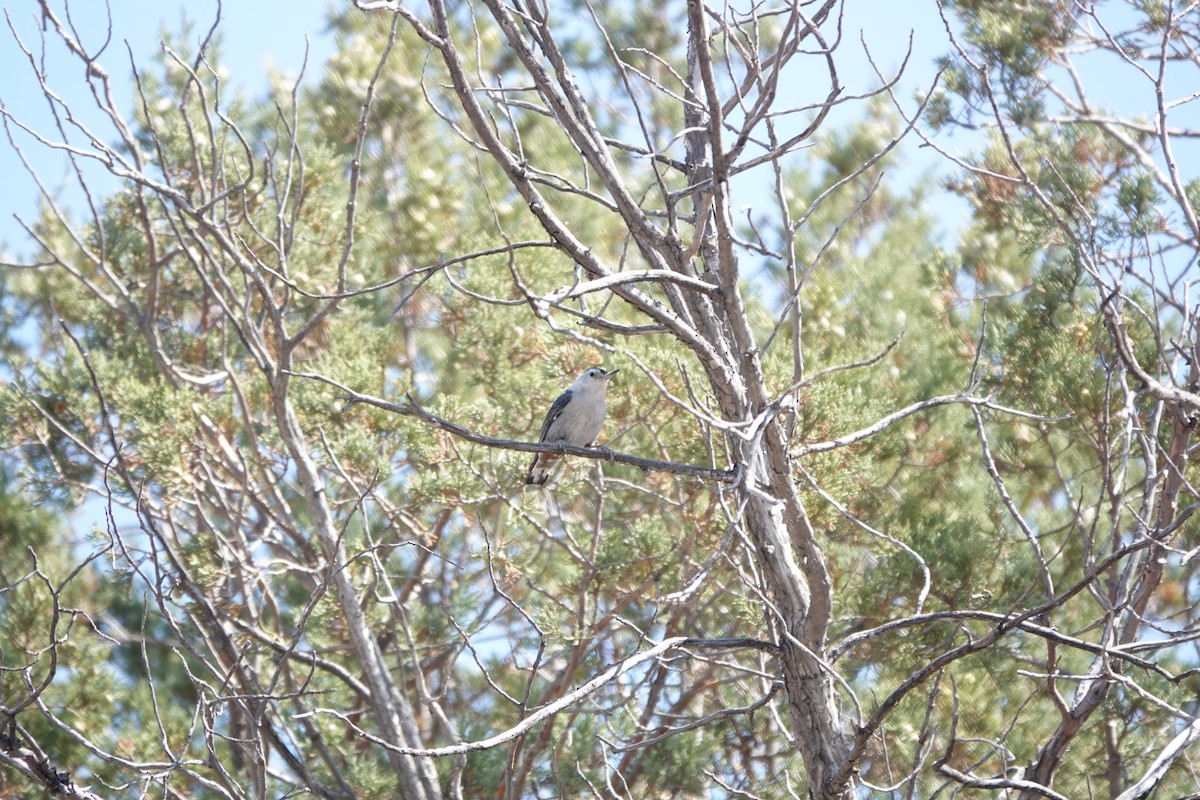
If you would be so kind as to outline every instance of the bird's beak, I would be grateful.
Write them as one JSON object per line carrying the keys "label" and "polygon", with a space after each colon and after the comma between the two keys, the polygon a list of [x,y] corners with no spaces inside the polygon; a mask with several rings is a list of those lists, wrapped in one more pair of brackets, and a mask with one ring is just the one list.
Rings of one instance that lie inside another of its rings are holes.
{"label": "bird's beak", "polygon": [[613,375],[619,371],[619,368],[616,368],[609,371],[605,374],[606,379],[610,379]]}

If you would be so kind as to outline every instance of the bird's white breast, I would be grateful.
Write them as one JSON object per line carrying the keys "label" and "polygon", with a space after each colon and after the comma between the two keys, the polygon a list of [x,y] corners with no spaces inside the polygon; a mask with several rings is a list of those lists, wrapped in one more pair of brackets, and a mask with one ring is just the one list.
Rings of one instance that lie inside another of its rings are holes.
{"label": "bird's white breast", "polygon": [[575,446],[586,446],[596,440],[602,428],[605,416],[605,398],[602,392],[576,393],[553,425],[545,438],[549,441],[564,441]]}

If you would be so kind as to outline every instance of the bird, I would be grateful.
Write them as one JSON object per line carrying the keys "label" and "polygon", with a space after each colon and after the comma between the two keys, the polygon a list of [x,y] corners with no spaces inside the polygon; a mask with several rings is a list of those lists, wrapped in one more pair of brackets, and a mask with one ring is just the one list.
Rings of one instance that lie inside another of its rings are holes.
{"label": "bird", "polygon": [[[605,399],[610,379],[618,370],[607,371],[600,367],[591,367],[578,376],[567,390],[554,401],[542,425],[539,441],[548,444],[563,443],[575,446],[586,447],[594,444],[603,426],[606,412]],[[549,477],[550,467],[562,455],[548,452],[537,453],[529,468],[525,483],[531,485],[545,485]]]}

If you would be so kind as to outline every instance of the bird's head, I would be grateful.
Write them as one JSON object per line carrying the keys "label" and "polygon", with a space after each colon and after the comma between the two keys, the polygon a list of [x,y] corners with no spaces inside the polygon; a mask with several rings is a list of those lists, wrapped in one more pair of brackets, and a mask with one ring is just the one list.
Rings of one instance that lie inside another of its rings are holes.
{"label": "bird's head", "polygon": [[614,369],[607,371],[601,367],[591,367],[578,376],[572,385],[572,390],[593,390],[598,389],[602,391],[606,390],[608,383],[611,378],[619,369]]}

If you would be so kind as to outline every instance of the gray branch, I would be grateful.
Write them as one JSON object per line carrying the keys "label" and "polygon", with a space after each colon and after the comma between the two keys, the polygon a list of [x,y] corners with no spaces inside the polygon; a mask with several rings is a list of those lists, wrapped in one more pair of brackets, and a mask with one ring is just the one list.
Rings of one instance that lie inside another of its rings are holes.
{"label": "gray branch", "polygon": [[320,374],[304,372],[289,372],[293,376],[319,381],[339,389],[350,404],[362,403],[406,416],[413,417],[464,440],[492,448],[534,453],[557,453],[630,465],[648,472],[656,471],[688,476],[730,484],[736,483],[740,473],[739,469],[724,469],[646,458],[602,448],[579,447],[561,443],[542,443],[500,438],[478,433],[423,409],[410,399],[403,403],[395,403],[355,391],[336,381]]}

